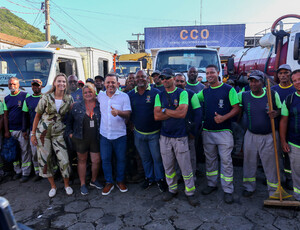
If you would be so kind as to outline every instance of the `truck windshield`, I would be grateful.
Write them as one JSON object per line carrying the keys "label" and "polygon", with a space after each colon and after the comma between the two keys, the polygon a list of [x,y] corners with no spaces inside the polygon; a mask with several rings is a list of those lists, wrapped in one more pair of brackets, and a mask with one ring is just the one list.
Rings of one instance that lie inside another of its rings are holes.
{"label": "truck windshield", "polygon": [[12,77],[17,77],[20,81],[20,87],[30,87],[32,79],[40,79],[43,83],[44,87],[47,83],[48,78],[53,55],[52,53],[45,52],[11,51],[7,51],[3,52],[0,52],[0,86],[8,86],[8,79]]}
{"label": "truck windshield", "polygon": [[127,61],[129,62],[123,61],[121,62],[116,62],[116,73],[122,76],[126,76],[128,74],[132,72],[135,73],[140,70],[140,62],[135,62]]}
{"label": "truck windshield", "polygon": [[196,67],[199,73],[204,72],[207,65],[212,64],[216,65],[220,69],[217,51],[208,50],[204,50],[198,49],[200,50],[180,50],[160,51],[157,55],[155,70],[159,70],[161,71],[166,68],[170,68],[176,72],[186,72],[191,66]]}

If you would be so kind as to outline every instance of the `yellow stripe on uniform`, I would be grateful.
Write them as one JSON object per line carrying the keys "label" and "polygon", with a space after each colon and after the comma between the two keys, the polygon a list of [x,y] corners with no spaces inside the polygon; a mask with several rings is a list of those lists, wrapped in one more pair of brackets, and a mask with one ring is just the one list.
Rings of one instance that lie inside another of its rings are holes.
{"label": "yellow stripe on uniform", "polygon": [[218,175],[218,170],[210,172],[206,172],[206,175],[209,176],[213,176]]}
{"label": "yellow stripe on uniform", "polygon": [[171,175],[165,174],[167,178],[171,179],[175,177],[176,176],[176,172],[172,173]]}
{"label": "yellow stripe on uniform", "polygon": [[222,177],[220,178],[226,181],[227,182],[232,182],[233,181],[233,177],[227,177],[222,174],[221,175],[220,177]]}
{"label": "yellow stripe on uniform", "polygon": [[252,177],[254,178],[243,178],[243,182],[255,182],[256,181],[256,177]]}

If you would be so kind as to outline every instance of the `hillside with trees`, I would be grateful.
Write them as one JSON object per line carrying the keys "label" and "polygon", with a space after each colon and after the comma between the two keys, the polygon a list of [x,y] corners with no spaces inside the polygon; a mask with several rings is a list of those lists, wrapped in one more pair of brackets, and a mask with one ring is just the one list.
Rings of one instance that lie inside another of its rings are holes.
{"label": "hillside with trees", "polygon": [[[37,28],[27,23],[26,21],[12,13],[8,10],[4,8],[0,8],[0,32],[6,34],[25,39],[30,40],[34,42],[44,41],[45,39],[45,34],[43,33]],[[52,36],[51,37],[51,43],[54,44],[69,44],[67,40],[65,39],[60,39],[56,36],[54,35]]]}

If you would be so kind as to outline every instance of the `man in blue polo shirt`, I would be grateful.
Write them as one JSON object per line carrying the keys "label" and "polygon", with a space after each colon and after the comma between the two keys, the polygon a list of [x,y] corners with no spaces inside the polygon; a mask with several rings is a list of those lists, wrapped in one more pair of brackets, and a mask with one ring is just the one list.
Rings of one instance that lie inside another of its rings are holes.
{"label": "man in blue polo shirt", "polygon": [[[297,91],[291,82],[290,76],[291,72],[291,67],[287,64],[283,64],[277,69],[277,73],[279,81],[279,84],[272,87],[271,89],[277,92],[279,95],[282,104],[284,100],[285,100],[287,96]],[[285,184],[286,188],[290,189],[288,190],[293,190],[293,186],[292,182],[291,173],[290,161],[288,153],[283,152],[282,157],[283,155],[284,170],[286,179]]]}
{"label": "man in blue polo shirt", "polygon": [[185,120],[186,118],[186,123],[188,134],[189,147],[193,172],[194,178],[196,181],[196,162],[197,164],[196,157],[195,138],[197,131],[199,128],[201,124],[202,120],[202,112],[200,104],[196,94],[192,90],[186,89],[187,84],[185,78],[186,77],[182,74],[176,74],[175,79],[175,86],[182,89],[186,90],[188,93],[189,105],[187,114]]}
{"label": "man in blue polo shirt", "polygon": [[259,154],[267,180],[268,190],[270,196],[275,192],[278,186],[278,180],[277,176],[273,142],[270,118],[277,118],[280,114],[281,103],[279,96],[276,92],[272,91],[273,104],[274,110],[270,112],[268,110],[269,108],[266,90],[263,88],[264,82],[264,74],[260,71],[256,70],[251,73],[249,77],[250,87],[251,91],[243,92],[240,98],[240,104],[247,117],[247,130],[244,139],[244,153],[243,176],[243,180],[244,190],[242,195],[246,197],[252,196],[256,188],[256,181],[257,159]]}
{"label": "man in blue polo shirt", "polygon": [[70,75],[68,78],[69,87],[70,93],[74,100],[74,102],[77,102],[83,100],[82,89],[80,88],[78,88],[78,80],[77,76],[73,75]]}
{"label": "man in blue polo shirt", "polygon": [[158,186],[160,191],[163,192],[166,190],[166,185],[164,179],[164,170],[161,156],[159,146],[159,135],[161,124],[160,122],[154,120],[154,112],[153,110],[156,96],[160,91],[154,88],[151,88],[147,81],[147,75],[144,70],[139,70],[136,74],[136,87],[131,91],[128,94],[130,98],[131,106],[132,110],[131,119],[134,125],[134,142],[137,149],[141,157],[145,173],[145,181],[143,185],[143,189],[148,189],[155,181]]}
{"label": "man in blue polo shirt", "polygon": [[162,81],[159,77],[160,75],[160,71],[156,70],[151,74],[152,79],[153,77],[154,85],[153,83],[152,87],[156,88],[161,91],[164,91],[165,89],[162,83]]}
{"label": "man in blue polo shirt", "polygon": [[21,178],[19,182],[26,182],[29,180],[29,176],[31,171],[31,153],[28,147],[29,147],[28,140],[25,139],[22,134],[22,108],[25,98],[30,95],[25,92],[19,91],[19,78],[13,77],[8,80],[8,87],[12,94],[7,95],[4,99],[3,103],[4,107],[4,118],[5,138],[9,138],[12,136],[18,141],[21,149],[21,156],[22,164],[20,167],[20,161],[13,162],[15,174],[13,178],[15,180]]}
{"label": "man in blue polo shirt", "polygon": [[166,90],[161,92],[156,96],[155,101],[154,115],[155,119],[162,121],[162,124],[160,140],[160,147],[167,183],[169,187],[169,192],[165,193],[163,197],[163,201],[169,201],[178,194],[177,178],[175,166],[177,161],[180,168],[185,185],[185,193],[190,204],[194,206],[198,205],[198,201],[194,198],[195,187],[190,157],[190,153],[188,145],[188,134],[186,128],[185,118],[188,110],[188,94],[185,90],[175,87],[174,80],[174,72],[170,69],[164,69],[160,76],[160,77]]}
{"label": "man in blue polo shirt", "polygon": [[233,148],[233,136],[231,130],[231,119],[238,114],[240,110],[238,103],[237,91],[230,86],[219,81],[219,71],[217,66],[213,65],[208,65],[206,69],[206,77],[210,86],[202,90],[198,95],[199,101],[204,103],[204,115],[203,132],[202,132],[204,152],[206,157],[206,173],[208,184],[206,188],[202,190],[202,195],[207,195],[217,190],[218,172],[218,153],[221,160],[221,175],[220,173],[222,187],[224,191],[224,201],[229,204],[233,202],[233,197],[232,195],[234,191],[233,180],[233,168],[231,155]]}
{"label": "man in blue polo shirt", "polygon": [[202,83],[197,80],[198,76],[198,72],[196,68],[195,67],[191,67],[188,71],[187,75],[188,77],[188,79],[187,84],[185,88],[188,89],[192,90],[195,93],[199,93],[205,87]]}
{"label": "man in blue polo shirt", "polygon": [[[23,117],[22,128],[23,136],[27,141],[28,139],[28,129],[32,130],[32,127],[34,119],[36,114],[35,109],[42,95],[41,93],[42,85],[42,81],[39,79],[33,79],[31,83],[32,87],[33,95],[31,95],[25,99],[22,110],[23,112]],[[36,175],[33,180],[33,181],[37,181],[41,179],[39,175],[39,168],[37,154],[37,148],[30,142],[32,157],[32,161],[34,166],[34,170]]]}
{"label": "man in blue polo shirt", "polygon": [[300,127],[300,69],[296,69],[291,74],[291,78],[295,88],[296,92],[287,97],[283,104],[281,112],[280,130],[280,134],[281,144],[283,151],[289,153],[290,160],[292,173],[294,196],[300,202],[300,131],[299,133]]}

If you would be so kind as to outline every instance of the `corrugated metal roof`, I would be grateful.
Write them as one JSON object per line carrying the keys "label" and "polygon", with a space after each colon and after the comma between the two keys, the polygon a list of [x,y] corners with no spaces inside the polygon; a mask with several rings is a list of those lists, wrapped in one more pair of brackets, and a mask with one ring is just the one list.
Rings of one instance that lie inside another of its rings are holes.
{"label": "corrugated metal roof", "polygon": [[32,42],[33,41],[24,39],[9,35],[2,33],[0,33],[0,42],[13,45],[22,47],[27,44]]}

